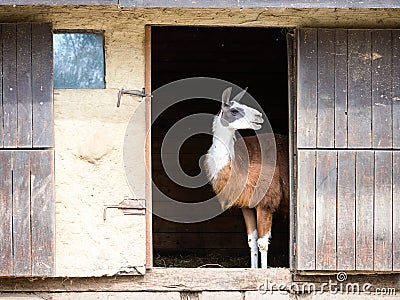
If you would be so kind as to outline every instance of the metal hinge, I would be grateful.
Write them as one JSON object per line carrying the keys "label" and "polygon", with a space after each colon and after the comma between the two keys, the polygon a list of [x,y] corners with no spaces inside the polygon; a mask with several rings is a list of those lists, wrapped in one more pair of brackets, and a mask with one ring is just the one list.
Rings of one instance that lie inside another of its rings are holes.
{"label": "metal hinge", "polygon": [[142,203],[146,200],[144,199],[124,199],[123,201],[116,205],[105,205],[103,211],[103,220],[105,221],[106,219],[107,209],[114,208],[118,209],[122,211],[124,215],[145,215],[145,211],[146,209],[144,205]]}
{"label": "metal hinge", "polygon": [[153,97],[153,95],[151,94],[146,94],[145,92],[145,88],[142,89],[142,91],[136,90],[126,90],[125,88],[121,88],[118,93],[118,97],[117,106],[118,108],[120,105],[121,98],[123,94],[127,94],[128,95],[142,97],[142,98],[147,97]]}

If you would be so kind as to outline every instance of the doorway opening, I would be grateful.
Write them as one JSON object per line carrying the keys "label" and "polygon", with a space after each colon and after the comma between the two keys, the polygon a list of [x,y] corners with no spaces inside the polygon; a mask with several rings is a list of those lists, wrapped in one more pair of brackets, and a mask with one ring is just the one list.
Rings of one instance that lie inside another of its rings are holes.
{"label": "doorway opening", "polygon": [[[162,86],[177,80],[193,77],[211,77],[226,80],[243,88],[248,87],[248,92],[256,99],[263,109],[275,133],[289,135],[288,82],[288,65],[286,35],[286,30],[281,28],[198,27],[169,26],[152,26],[151,31],[151,85],[153,91]],[[241,210],[233,208],[210,220],[198,223],[177,223],[165,220],[154,215],[152,220],[154,267],[192,267],[220,265],[224,267],[250,267],[250,258],[246,230]],[[176,201],[187,202],[199,202],[207,200],[215,195],[210,184],[197,188],[184,188],[170,180],[161,163],[160,154],[162,140],[166,132],[178,121],[191,114],[198,113],[217,114],[221,105],[215,101],[194,99],[180,102],[168,108],[152,122],[152,180],[159,190]],[[269,267],[289,267],[289,217],[284,218],[278,214],[274,214],[271,243],[269,249]],[[200,173],[199,160],[207,151],[212,144],[212,135],[198,134],[186,140],[179,151],[179,159],[183,170],[189,175],[196,175]],[[249,131],[241,133],[246,135],[255,133]],[[152,107],[158,104],[152,101]]]}

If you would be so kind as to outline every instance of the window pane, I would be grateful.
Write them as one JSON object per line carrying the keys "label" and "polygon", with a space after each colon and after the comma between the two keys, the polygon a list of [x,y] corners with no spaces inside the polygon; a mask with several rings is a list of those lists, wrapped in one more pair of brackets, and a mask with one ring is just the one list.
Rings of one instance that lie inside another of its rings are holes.
{"label": "window pane", "polygon": [[104,88],[104,61],[103,38],[102,34],[90,33],[57,33],[53,35],[54,43],[54,87],[57,88]]}

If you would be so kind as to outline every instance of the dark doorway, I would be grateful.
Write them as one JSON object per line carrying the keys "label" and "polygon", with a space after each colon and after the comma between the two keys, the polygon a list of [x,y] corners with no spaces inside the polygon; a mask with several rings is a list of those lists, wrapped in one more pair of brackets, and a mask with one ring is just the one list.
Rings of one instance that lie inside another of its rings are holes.
{"label": "dark doorway", "polygon": [[[258,101],[265,111],[275,133],[288,134],[288,87],[286,30],[279,28],[185,27],[168,26],[152,27],[151,54],[151,83],[153,91],[162,86],[176,80],[192,77],[212,77],[226,80],[244,88],[248,86],[248,92]],[[153,215],[153,234],[154,266],[196,267],[206,264],[219,264],[225,267],[248,267],[250,262],[245,226],[240,209],[230,209],[214,219],[194,224],[182,224],[170,222]],[[170,180],[160,164],[160,148],[163,137],[168,129],[179,120],[189,114],[204,112],[214,114],[219,112],[219,104],[214,101],[194,99],[182,102],[169,108],[152,123],[152,163],[153,181],[161,191],[177,201],[190,202],[198,202],[206,200],[214,195],[210,184],[196,189],[180,187]],[[272,237],[269,253],[269,266],[289,267],[289,232],[288,217],[285,221],[276,214],[272,231]],[[184,143],[179,153],[183,170],[189,175],[199,174],[199,158],[206,153],[211,144],[212,137],[200,134],[192,137]],[[155,100],[152,105],[157,105]]]}

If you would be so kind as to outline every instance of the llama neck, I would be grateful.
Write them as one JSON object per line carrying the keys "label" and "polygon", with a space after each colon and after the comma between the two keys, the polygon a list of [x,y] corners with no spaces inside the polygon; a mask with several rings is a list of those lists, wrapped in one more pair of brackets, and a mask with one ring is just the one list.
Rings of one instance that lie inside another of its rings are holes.
{"label": "llama neck", "polygon": [[207,165],[208,163],[209,175],[211,180],[215,180],[219,172],[234,158],[234,154],[235,132],[233,129],[226,127],[222,125],[220,116],[216,116],[214,119],[213,128],[213,142],[208,152]]}

